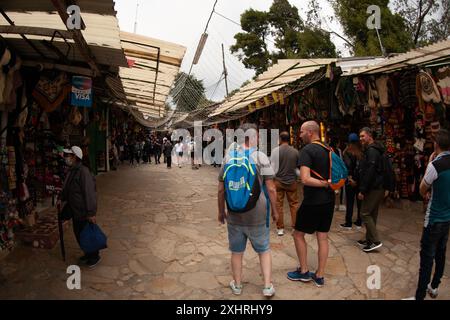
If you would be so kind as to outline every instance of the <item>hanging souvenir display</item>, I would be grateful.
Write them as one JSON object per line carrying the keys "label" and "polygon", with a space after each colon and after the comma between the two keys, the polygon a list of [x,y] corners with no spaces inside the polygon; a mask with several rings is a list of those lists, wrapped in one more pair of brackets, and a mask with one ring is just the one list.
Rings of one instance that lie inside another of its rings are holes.
{"label": "hanging souvenir display", "polygon": [[416,83],[417,96],[419,101],[419,105],[421,110],[425,110],[425,103],[430,102],[437,103],[441,103],[441,97],[437,86],[435,82],[429,73],[425,71],[420,71],[417,76],[417,85]]}
{"label": "hanging souvenir display", "polygon": [[380,105],[384,108],[392,106],[389,100],[388,85],[389,78],[387,75],[383,75],[378,77],[375,81],[377,92],[379,96]]}
{"label": "hanging souvenir display", "polygon": [[16,106],[16,90],[22,86],[22,79],[19,71],[21,67],[21,60],[16,54],[12,53],[10,63],[6,66],[7,70],[6,77],[5,81],[6,81],[4,90],[0,94],[3,94],[3,102],[6,106],[5,110],[10,111],[14,110]]}
{"label": "hanging souvenir display", "polygon": [[11,250],[14,245],[14,232],[17,227],[21,225],[21,221],[19,217],[16,205],[16,201],[9,192],[0,192],[0,251],[5,250]]}
{"label": "hanging souvenir display", "polygon": [[443,100],[443,101],[446,105],[450,105],[450,67],[446,66],[439,69],[438,69],[437,73],[437,77],[438,81],[437,84],[440,90]]}
{"label": "hanging souvenir display", "polygon": [[398,78],[399,88],[399,102],[402,107],[408,109],[414,109],[417,103],[416,88],[416,82],[417,72],[412,70],[406,70],[408,71],[401,72]]}
{"label": "hanging souvenir display", "polygon": [[5,98],[3,94],[4,91],[6,86],[7,76],[4,72],[3,70],[9,63],[11,59],[11,53],[8,48],[4,47],[3,48],[3,52],[0,52],[1,53],[0,60],[0,111],[4,111],[6,110],[5,105]]}
{"label": "hanging souvenir display", "polygon": [[37,102],[45,112],[51,112],[57,109],[67,97],[70,92],[71,88],[68,78],[66,73],[58,73],[56,77],[52,78],[45,76],[41,76],[40,80],[33,91],[33,96]]}

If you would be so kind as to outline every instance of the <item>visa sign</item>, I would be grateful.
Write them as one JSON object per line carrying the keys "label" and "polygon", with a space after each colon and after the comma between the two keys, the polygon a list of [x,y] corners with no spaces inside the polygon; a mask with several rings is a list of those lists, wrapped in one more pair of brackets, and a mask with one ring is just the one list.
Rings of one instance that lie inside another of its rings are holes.
{"label": "visa sign", "polygon": [[92,79],[88,77],[78,76],[73,76],[72,79],[71,103],[71,105],[75,106],[86,107],[92,107]]}

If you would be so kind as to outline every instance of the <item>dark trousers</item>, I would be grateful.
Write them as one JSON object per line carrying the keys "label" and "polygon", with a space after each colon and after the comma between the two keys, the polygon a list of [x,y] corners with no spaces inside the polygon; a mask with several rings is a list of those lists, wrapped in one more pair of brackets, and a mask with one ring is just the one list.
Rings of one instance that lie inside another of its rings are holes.
{"label": "dark trousers", "polygon": [[[80,244],[80,236],[82,231],[89,222],[88,220],[77,220],[73,219],[73,230],[78,244]],[[88,259],[92,259],[100,257],[99,256],[99,251],[95,251],[97,252],[92,252],[90,253],[84,252]]]}
{"label": "dark trousers", "polygon": [[365,197],[362,203],[361,212],[361,217],[366,227],[366,240],[371,243],[376,243],[380,241],[376,226],[377,225],[378,213],[379,207],[384,197],[384,190],[373,190],[368,193]]}
{"label": "dark trousers", "polygon": [[345,185],[346,203],[346,225],[351,226],[352,222],[354,206],[355,199],[356,199],[357,205],[357,219],[355,223],[360,226],[362,222],[361,219],[361,206],[362,202],[356,198],[359,192],[359,191],[357,187],[353,187],[349,185]]}
{"label": "dark trousers", "polygon": [[167,168],[171,168],[172,161],[172,157],[171,156],[167,156],[166,158],[167,164]]}
{"label": "dark trousers", "polygon": [[424,228],[421,241],[420,261],[420,265],[418,285],[416,293],[416,300],[424,300],[426,295],[427,287],[430,281],[433,266],[433,262],[435,262],[435,272],[431,284],[432,288],[434,289],[438,288],[439,284],[444,272],[446,257],[446,249],[449,233],[450,222],[445,222],[443,223],[435,223]]}
{"label": "dark trousers", "polygon": [[155,152],[154,157],[155,155],[155,162],[156,164],[160,163],[160,161],[161,153],[159,152]]}

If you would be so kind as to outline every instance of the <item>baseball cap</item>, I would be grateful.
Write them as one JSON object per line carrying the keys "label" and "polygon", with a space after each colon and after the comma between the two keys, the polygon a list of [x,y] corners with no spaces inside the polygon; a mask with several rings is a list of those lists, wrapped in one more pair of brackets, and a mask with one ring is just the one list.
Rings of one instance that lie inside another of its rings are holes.
{"label": "baseball cap", "polygon": [[358,142],[359,140],[359,136],[355,133],[351,133],[348,138],[349,142]]}
{"label": "baseball cap", "polygon": [[69,149],[63,149],[64,153],[69,154],[75,154],[81,161],[83,158],[83,153],[81,148],[77,146],[73,146]]}

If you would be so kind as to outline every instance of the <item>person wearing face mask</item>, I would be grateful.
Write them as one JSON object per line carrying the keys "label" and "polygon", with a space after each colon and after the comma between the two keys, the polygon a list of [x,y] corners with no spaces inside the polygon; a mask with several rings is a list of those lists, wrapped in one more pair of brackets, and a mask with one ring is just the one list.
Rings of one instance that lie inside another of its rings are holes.
{"label": "person wearing face mask", "polygon": [[[63,185],[63,188],[57,205],[60,209],[62,202],[64,205],[62,211],[69,212],[73,222],[73,230],[78,243],[80,244],[80,234],[87,224],[92,223],[96,224],[97,201],[95,180],[88,168],[82,164],[83,154],[82,150],[78,146],[74,146],[69,149],[64,149],[66,165],[70,168]],[[88,266],[93,267],[98,264],[100,260],[100,256],[98,251],[94,252],[84,252],[84,254],[79,260]]]}

